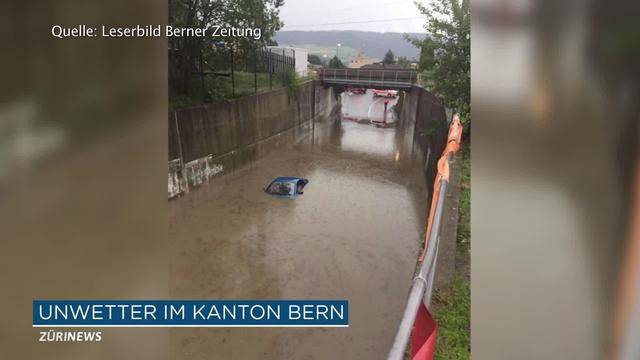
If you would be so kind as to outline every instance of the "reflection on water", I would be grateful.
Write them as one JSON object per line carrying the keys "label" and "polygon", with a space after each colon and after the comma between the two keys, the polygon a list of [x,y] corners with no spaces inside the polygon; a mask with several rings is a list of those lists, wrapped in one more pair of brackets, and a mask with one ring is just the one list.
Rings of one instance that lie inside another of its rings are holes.
{"label": "reflection on water", "polygon": [[368,126],[359,125],[361,128],[356,131],[347,132],[342,136],[340,145],[343,150],[348,151],[362,152],[371,154],[384,155],[388,156],[395,155],[398,146],[394,140],[396,133],[394,129],[385,129]]}
{"label": "reflection on water", "polygon": [[[411,152],[411,136],[405,136],[403,129],[379,129],[371,126],[344,121],[317,124],[312,136],[294,145],[277,151],[244,169],[216,180],[186,197],[170,203],[171,273],[171,298],[246,299],[347,299],[350,303],[350,327],[345,329],[173,329],[171,345],[173,358],[190,358],[201,355],[214,358],[271,359],[296,358],[376,358],[387,351],[395,332],[410,285],[426,213],[426,193],[420,159]],[[303,195],[294,200],[274,198],[263,193],[262,188],[277,176],[294,176],[308,178],[310,182]]]}

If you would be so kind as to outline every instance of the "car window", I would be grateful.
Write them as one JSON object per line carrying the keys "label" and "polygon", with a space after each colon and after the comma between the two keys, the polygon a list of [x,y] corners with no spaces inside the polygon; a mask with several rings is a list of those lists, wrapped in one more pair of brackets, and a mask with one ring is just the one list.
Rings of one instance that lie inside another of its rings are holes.
{"label": "car window", "polygon": [[294,187],[292,183],[286,182],[275,182],[270,186],[269,193],[276,195],[293,195],[294,193]]}
{"label": "car window", "polygon": [[308,182],[308,180],[304,179],[299,179],[297,183],[297,190],[296,190],[298,194],[302,194],[305,186]]}

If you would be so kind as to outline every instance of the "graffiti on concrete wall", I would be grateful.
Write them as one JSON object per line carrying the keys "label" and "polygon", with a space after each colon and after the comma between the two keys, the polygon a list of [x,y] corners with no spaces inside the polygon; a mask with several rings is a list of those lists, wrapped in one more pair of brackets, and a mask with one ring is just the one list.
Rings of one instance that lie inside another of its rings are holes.
{"label": "graffiti on concrete wall", "polygon": [[185,186],[181,183],[182,181],[181,176],[181,168],[182,168],[180,159],[174,159],[168,162],[168,198],[170,199],[181,194]]}
{"label": "graffiti on concrete wall", "polygon": [[213,156],[211,155],[189,162],[183,165],[179,158],[169,161],[168,188],[168,197],[172,198],[182,194],[209,182],[213,178],[224,174],[224,165],[215,162]]}
{"label": "graffiti on concrete wall", "polygon": [[184,167],[189,184],[190,187],[197,187],[203,184],[208,183],[210,179],[223,173],[224,169],[223,164],[214,164],[212,155],[211,155],[186,163]]}

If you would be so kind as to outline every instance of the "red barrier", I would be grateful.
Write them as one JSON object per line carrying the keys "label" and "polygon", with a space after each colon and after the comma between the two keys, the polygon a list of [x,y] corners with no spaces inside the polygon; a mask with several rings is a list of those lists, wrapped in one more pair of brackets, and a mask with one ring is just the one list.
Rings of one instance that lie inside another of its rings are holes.
{"label": "red barrier", "polygon": [[417,314],[412,335],[412,360],[432,360],[435,352],[437,335],[437,324],[436,322],[424,304],[421,304]]}

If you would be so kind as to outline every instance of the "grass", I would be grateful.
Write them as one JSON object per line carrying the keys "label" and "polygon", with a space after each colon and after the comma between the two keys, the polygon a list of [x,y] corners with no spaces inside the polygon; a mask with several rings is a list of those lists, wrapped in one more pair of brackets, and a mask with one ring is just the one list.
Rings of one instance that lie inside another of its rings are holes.
{"label": "grass", "polygon": [[457,242],[456,253],[456,278],[450,288],[435,294],[434,303],[436,309],[435,313],[438,323],[438,341],[436,353],[434,358],[439,360],[470,359],[470,281],[468,265],[469,261],[470,237],[470,198],[471,194],[470,179],[470,149],[468,144],[462,144],[460,151],[461,158],[460,185],[460,194],[458,206]]}
{"label": "grass", "polygon": [[446,293],[436,293],[434,305],[437,307],[436,316],[438,323],[438,329],[436,353],[433,359],[440,360],[449,360],[470,359],[470,280],[459,276],[453,283],[451,289]]}
{"label": "grass", "polygon": [[460,197],[458,207],[458,212],[459,216],[457,230],[457,242],[458,246],[469,246],[471,234],[470,227],[470,198],[471,194],[470,177],[470,148],[468,144],[462,144],[460,151],[462,159],[460,178]]}
{"label": "grass", "polygon": [[260,93],[279,88],[283,86],[283,78],[281,74],[273,74],[270,81],[269,73],[258,73],[254,79],[254,73],[249,72],[235,71],[234,74],[233,84],[231,77],[214,76],[210,75],[205,77],[205,92],[203,95],[201,79],[199,76],[194,77],[191,83],[191,91],[189,96],[171,96],[169,106],[171,110],[209,103],[217,103],[227,101],[236,98],[255,94],[255,83],[257,79],[257,92]]}

